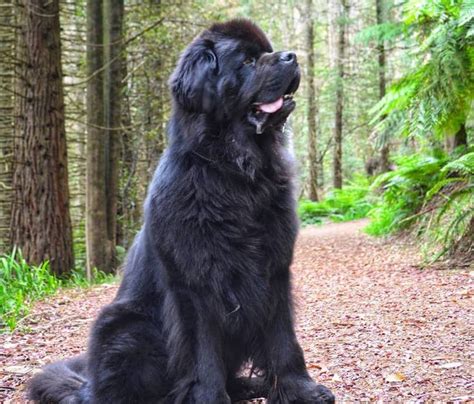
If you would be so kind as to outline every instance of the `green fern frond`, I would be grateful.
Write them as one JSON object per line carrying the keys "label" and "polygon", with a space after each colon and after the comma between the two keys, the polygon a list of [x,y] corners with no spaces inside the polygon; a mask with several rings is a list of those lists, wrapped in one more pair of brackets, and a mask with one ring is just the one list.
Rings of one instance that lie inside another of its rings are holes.
{"label": "green fern frond", "polygon": [[471,0],[467,0],[462,3],[460,11],[459,21],[459,25],[463,25],[474,24],[474,2],[470,1]]}
{"label": "green fern frond", "polygon": [[466,181],[465,178],[461,177],[451,177],[449,178],[445,178],[440,180],[436,182],[434,186],[433,185],[426,194],[425,198],[426,202],[430,201],[433,197],[439,194],[441,190],[449,185],[457,183],[462,183]]}
{"label": "green fern frond", "polygon": [[474,152],[470,152],[465,154],[459,158],[447,164],[442,170],[443,173],[452,172],[457,172],[461,174],[469,175],[474,176]]}
{"label": "green fern frond", "polygon": [[396,22],[386,22],[381,24],[370,26],[366,28],[361,31],[356,35],[355,40],[358,43],[379,43],[384,41],[388,42],[396,40],[401,37],[407,33],[406,28],[402,23]]}
{"label": "green fern frond", "polygon": [[[433,136],[440,138],[456,133],[459,128],[465,121],[474,97],[474,51],[473,41],[469,39],[468,34],[473,25],[472,8],[459,1],[445,0],[411,0],[406,3],[404,21],[406,30],[411,32],[411,37],[417,41],[418,45],[412,55],[419,62],[414,69],[392,85],[383,99],[374,106],[370,112],[372,116],[371,124],[376,127],[378,133],[382,135],[386,130],[395,129],[394,135],[411,136],[421,139]],[[390,118],[393,113],[399,118],[404,111],[405,117],[395,126]]]}

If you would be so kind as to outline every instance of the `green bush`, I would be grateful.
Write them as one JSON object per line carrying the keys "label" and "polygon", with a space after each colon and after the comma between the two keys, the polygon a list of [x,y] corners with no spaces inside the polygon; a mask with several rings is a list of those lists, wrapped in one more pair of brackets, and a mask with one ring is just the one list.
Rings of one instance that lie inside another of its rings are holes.
{"label": "green bush", "polygon": [[318,224],[322,223],[322,219],[327,216],[327,210],[325,206],[323,206],[321,202],[315,202],[308,200],[299,201],[297,212],[301,222],[304,225],[314,224]]}
{"label": "green bush", "polygon": [[409,227],[413,220],[413,215],[418,212],[424,202],[426,193],[435,185],[439,178],[441,169],[447,160],[445,156],[430,156],[410,155],[396,159],[397,170],[379,175],[372,185],[372,191],[377,192],[381,190],[383,192],[378,202],[368,214],[372,221],[366,228],[367,233],[374,235],[382,235]]}
{"label": "green bush", "polygon": [[474,228],[474,152],[470,152],[460,157],[450,160],[442,169],[438,180],[426,194],[425,203],[418,221],[420,234],[425,241],[424,250],[425,254],[430,261],[435,261],[447,253],[455,253],[458,247],[464,243],[472,247],[472,237]]}
{"label": "green bush", "polygon": [[372,235],[383,235],[409,228],[414,229],[424,242],[424,249],[432,262],[452,250],[471,231],[470,227],[474,221],[474,151],[469,151],[463,155],[454,155],[449,157],[441,153],[430,156],[413,155],[397,159],[397,170],[380,175],[374,182],[372,186],[373,193],[382,190],[379,200],[369,214],[371,222],[366,228],[366,232]]}
{"label": "green bush", "polygon": [[[74,270],[68,279],[59,279],[50,272],[48,260],[37,266],[29,265],[25,260],[19,250],[14,249],[11,253],[0,256],[0,332],[8,329],[11,330],[15,329],[19,320],[28,314],[32,302],[54,293],[61,287],[89,287],[91,284],[87,279],[84,271]],[[94,271],[93,284],[102,283],[110,281],[114,278],[112,275],[107,275],[99,271]]]}
{"label": "green bush", "polygon": [[28,313],[28,303],[33,300],[36,300],[53,293],[59,288],[61,282],[49,272],[49,263],[45,262],[38,266],[31,266],[27,264],[19,251],[13,250],[12,254],[0,256],[0,328],[9,327],[7,328],[14,329],[18,320]]}
{"label": "green bush", "polygon": [[95,285],[106,283],[113,282],[116,278],[114,274],[107,274],[95,268],[93,270],[92,277],[92,281],[88,280],[85,269],[79,268],[75,268],[71,273],[67,279],[62,281],[62,287],[79,287],[86,288]]}
{"label": "green bush", "polygon": [[328,219],[337,222],[347,221],[364,218],[373,207],[369,193],[370,183],[366,177],[359,176],[352,182],[347,185],[342,189],[337,189],[330,191],[324,200],[320,202],[314,202],[307,200],[300,200],[298,207],[298,215],[303,225],[322,223],[323,219]]}

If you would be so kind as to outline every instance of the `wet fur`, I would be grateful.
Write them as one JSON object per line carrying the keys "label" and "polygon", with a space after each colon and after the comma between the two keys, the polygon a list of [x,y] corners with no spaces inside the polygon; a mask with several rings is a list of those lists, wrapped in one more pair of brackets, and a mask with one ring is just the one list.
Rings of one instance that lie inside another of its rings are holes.
{"label": "wet fur", "polygon": [[[174,104],[169,129],[170,145],[162,157],[149,189],[145,205],[144,225],[128,254],[123,281],[114,301],[102,311],[92,329],[86,356],[48,366],[32,380],[29,386],[29,397],[41,403],[215,403],[220,404],[254,396],[269,395],[269,403],[321,403],[334,401],[331,392],[311,380],[306,370],[302,351],[294,335],[289,272],[298,225],[292,181],[291,159],[285,147],[282,125],[295,106],[293,102],[285,103],[281,110],[271,116],[254,115],[248,110],[252,102],[279,94],[299,75],[297,66],[283,67],[278,66],[279,53],[272,53],[271,45],[258,27],[243,19],[223,24],[217,24],[199,36],[185,51],[170,81]],[[237,379],[238,372],[249,360],[261,378]],[[242,67],[242,52],[258,55],[259,60],[254,70]],[[256,136],[255,119],[263,122],[263,133]]]}

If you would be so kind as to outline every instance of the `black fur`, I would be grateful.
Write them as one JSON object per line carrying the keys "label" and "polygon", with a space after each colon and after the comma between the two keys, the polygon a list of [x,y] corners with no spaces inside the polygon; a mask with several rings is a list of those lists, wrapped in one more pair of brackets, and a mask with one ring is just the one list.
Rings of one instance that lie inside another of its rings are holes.
{"label": "black fur", "polygon": [[[170,145],[161,160],[149,189],[145,207],[144,225],[128,255],[123,281],[114,302],[103,310],[92,329],[87,356],[51,365],[31,381],[29,392],[31,398],[42,403],[225,403],[257,395],[267,395],[270,403],[329,403],[335,401],[330,391],[312,380],[306,371],[303,354],[294,334],[291,304],[289,271],[297,229],[290,157],[286,149],[282,126],[295,105],[290,97],[276,113],[262,113],[255,104],[272,102],[285,94],[295,92],[299,83],[299,69],[293,54],[272,51],[270,44],[261,30],[249,21],[235,20],[224,24],[217,24],[202,33],[185,51],[170,81],[174,107],[169,127]],[[259,378],[236,378],[248,361]]]}

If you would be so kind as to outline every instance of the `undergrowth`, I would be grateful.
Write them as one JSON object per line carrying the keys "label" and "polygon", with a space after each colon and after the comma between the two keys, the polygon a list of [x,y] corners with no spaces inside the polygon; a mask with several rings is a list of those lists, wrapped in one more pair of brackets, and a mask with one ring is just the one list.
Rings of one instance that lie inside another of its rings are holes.
{"label": "undergrowth", "polygon": [[365,177],[356,177],[354,181],[340,190],[332,190],[323,201],[317,202],[306,200],[299,201],[298,214],[303,225],[318,224],[328,220],[339,222],[369,217],[372,222],[364,229],[368,234],[376,236],[388,235],[404,230],[409,230],[419,239],[426,261],[433,262],[444,256],[463,255],[467,257],[474,255],[474,150],[470,149],[448,155],[442,151],[436,151],[428,155],[417,154],[395,158],[395,170],[379,175],[372,183]]}
{"label": "undergrowth", "polygon": [[29,313],[32,302],[53,294],[61,287],[87,287],[93,284],[104,283],[112,280],[113,276],[105,274],[96,270],[92,282],[88,281],[84,271],[78,270],[73,271],[68,279],[60,279],[50,272],[49,265],[47,261],[38,266],[30,265],[26,262],[19,250],[13,250],[11,253],[0,256],[0,332],[8,330],[13,330],[17,327],[18,321]]}
{"label": "undergrowth", "polygon": [[425,200],[425,195],[438,181],[441,169],[446,162],[446,158],[442,156],[427,156],[411,155],[396,159],[396,170],[379,175],[372,185],[372,192],[381,192],[381,196],[373,209],[369,212],[369,216],[372,220],[366,231],[372,235],[383,235],[409,227],[417,217],[413,215],[418,213]]}
{"label": "undergrowth", "polygon": [[428,261],[434,261],[447,254],[452,253],[461,244],[471,235],[474,218],[474,151],[470,151],[463,155],[448,156],[440,152],[428,156],[414,155],[397,158],[397,169],[379,176],[372,185],[372,192],[382,192],[376,205],[369,213],[372,222],[365,228],[368,234],[380,236],[411,228],[423,243],[422,248]]}
{"label": "undergrowth", "polygon": [[350,183],[341,189],[335,189],[329,192],[325,199],[319,202],[315,202],[308,200],[300,200],[298,207],[298,214],[302,224],[305,225],[322,223],[325,218],[335,222],[341,222],[354,220],[366,217],[373,206],[369,193],[370,187],[370,182],[366,177],[358,176]]}

